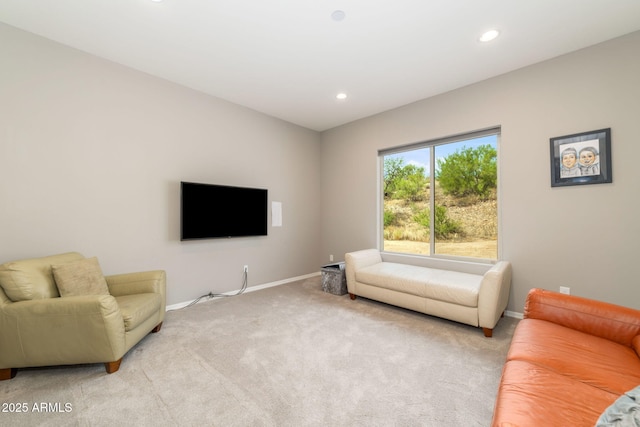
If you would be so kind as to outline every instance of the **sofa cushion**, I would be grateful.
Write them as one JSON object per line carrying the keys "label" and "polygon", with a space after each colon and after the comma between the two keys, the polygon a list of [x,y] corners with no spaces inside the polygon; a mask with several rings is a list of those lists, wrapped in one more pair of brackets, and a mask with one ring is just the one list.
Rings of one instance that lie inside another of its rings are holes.
{"label": "sofa cushion", "polygon": [[423,297],[470,307],[477,307],[479,291],[483,276],[478,275],[396,263],[382,262],[356,270],[355,277],[358,282]]}
{"label": "sofa cushion", "polygon": [[522,319],[514,332],[510,349],[506,359],[528,361],[558,372],[576,381],[619,395],[640,384],[640,359],[633,349],[618,343],[539,319]]}
{"label": "sofa cushion", "polygon": [[571,426],[594,426],[602,412],[617,399],[619,395],[575,380],[563,374],[527,361],[509,360],[503,368],[501,383],[496,402],[492,427],[507,427]]}
{"label": "sofa cushion", "polygon": [[77,252],[71,252],[57,255],[8,262],[0,266],[0,284],[8,298],[15,302],[19,301],[59,297],[59,293],[51,269],[51,265],[69,262],[85,258]]}
{"label": "sofa cushion", "polygon": [[151,316],[158,313],[161,307],[161,298],[160,294],[154,293],[145,293],[141,294],[127,295],[115,297],[122,314],[125,326],[125,331],[130,331],[137,327]]}
{"label": "sofa cushion", "polygon": [[84,295],[109,295],[108,287],[97,258],[93,257],[79,260],[57,265],[51,267],[56,284],[61,297]]}
{"label": "sofa cushion", "polygon": [[597,336],[626,345],[631,347],[633,338],[640,334],[640,311],[631,308],[577,296],[573,295],[569,298],[560,293],[536,288],[530,291],[524,307],[524,317],[542,319],[593,335]]}

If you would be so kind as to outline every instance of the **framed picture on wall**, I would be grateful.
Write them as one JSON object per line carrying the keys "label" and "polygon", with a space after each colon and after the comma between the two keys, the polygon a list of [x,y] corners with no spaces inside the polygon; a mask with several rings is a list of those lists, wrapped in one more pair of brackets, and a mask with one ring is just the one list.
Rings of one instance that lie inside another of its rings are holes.
{"label": "framed picture on wall", "polygon": [[611,128],[598,130],[551,138],[550,142],[551,170],[551,187],[608,183],[612,183],[611,146]]}

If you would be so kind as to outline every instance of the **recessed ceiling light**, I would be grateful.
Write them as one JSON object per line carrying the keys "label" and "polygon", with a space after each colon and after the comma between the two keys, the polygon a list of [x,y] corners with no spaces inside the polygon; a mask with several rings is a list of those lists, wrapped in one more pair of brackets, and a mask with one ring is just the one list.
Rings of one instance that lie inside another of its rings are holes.
{"label": "recessed ceiling light", "polygon": [[493,40],[498,37],[500,33],[498,30],[492,29],[483,33],[479,39],[482,42],[488,42]]}
{"label": "recessed ceiling light", "polygon": [[341,10],[334,10],[336,11],[332,12],[331,17],[334,21],[339,22],[344,20],[346,16],[345,12]]}
{"label": "recessed ceiling light", "polygon": [[345,100],[347,98],[347,94],[343,92],[336,94],[336,99],[341,100]]}

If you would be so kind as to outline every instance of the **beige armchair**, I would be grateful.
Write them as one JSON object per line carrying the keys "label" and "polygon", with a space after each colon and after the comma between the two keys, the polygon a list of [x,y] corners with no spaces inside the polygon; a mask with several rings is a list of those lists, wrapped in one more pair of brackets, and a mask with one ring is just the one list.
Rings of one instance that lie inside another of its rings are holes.
{"label": "beige armchair", "polygon": [[0,265],[0,381],[14,378],[18,368],[96,363],[104,363],[107,373],[117,372],[124,355],[150,332],[158,332],[164,319],[166,299],[166,277],[164,271],[152,271],[108,276],[104,277],[95,258],[84,258],[80,253],[73,252],[52,256],[10,262]]}

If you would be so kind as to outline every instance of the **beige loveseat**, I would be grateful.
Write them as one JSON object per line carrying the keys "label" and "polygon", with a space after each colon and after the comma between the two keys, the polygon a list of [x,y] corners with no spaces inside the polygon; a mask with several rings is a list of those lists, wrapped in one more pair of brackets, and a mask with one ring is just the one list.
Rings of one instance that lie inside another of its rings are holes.
{"label": "beige loveseat", "polygon": [[149,333],[159,331],[165,315],[165,292],[166,280],[164,271],[152,271],[108,276],[104,277],[95,258],[86,259],[80,253],[73,252],[52,256],[10,262],[0,265],[0,380],[13,379],[18,368],[44,366],[96,363],[104,363],[107,373],[117,372],[124,354]]}
{"label": "beige loveseat", "polygon": [[347,286],[351,299],[355,299],[357,295],[386,303],[482,328],[485,336],[491,337],[494,328],[507,306],[511,281],[511,264],[506,261],[500,261],[493,265],[480,264],[422,257],[413,257],[382,253],[376,249],[368,249],[345,254]]}

